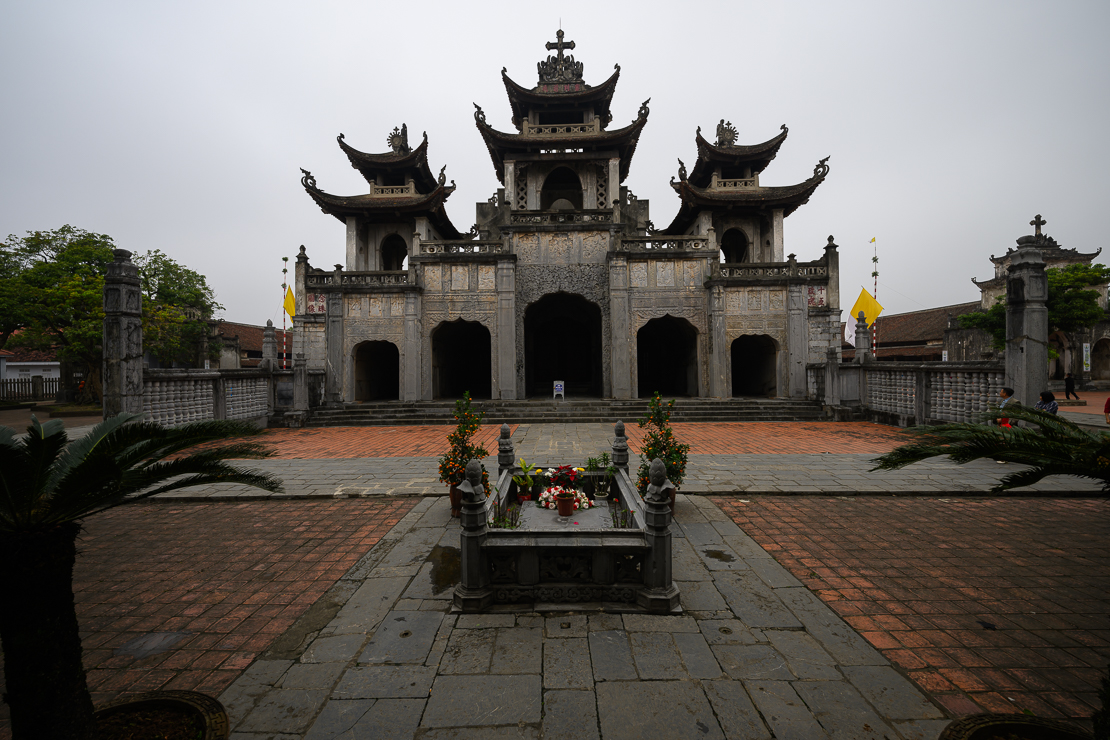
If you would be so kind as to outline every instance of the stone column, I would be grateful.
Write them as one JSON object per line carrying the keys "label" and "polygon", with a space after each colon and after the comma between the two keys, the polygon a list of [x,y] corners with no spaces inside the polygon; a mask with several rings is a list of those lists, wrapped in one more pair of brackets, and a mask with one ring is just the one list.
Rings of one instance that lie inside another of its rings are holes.
{"label": "stone column", "polygon": [[355,270],[359,270],[359,263],[360,249],[363,245],[361,242],[359,225],[357,216],[348,216],[346,219],[346,265],[348,269]]}
{"label": "stone column", "polygon": [[839,354],[837,348],[829,347],[826,351],[825,382],[825,396],[822,402],[828,406],[840,406]]}
{"label": "stone column", "polygon": [[513,400],[518,397],[517,390],[516,355],[515,263],[511,260],[503,259],[497,261],[496,272],[497,310],[497,362],[500,398],[504,400]]}
{"label": "stone column", "polygon": [[307,381],[307,362],[303,353],[299,353],[295,355],[293,366],[293,410],[296,412],[306,412],[309,408],[309,401]]}
{"label": "stone column", "polygon": [[325,380],[325,389],[326,403],[331,406],[339,406],[343,403],[344,378],[347,364],[343,353],[344,325],[343,327],[344,296],[342,292],[342,265],[335,265],[333,290],[328,294],[327,302],[326,346],[327,356]]}
{"label": "stone column", "polygon": [[264,369],[274,370],[279,368],[277,361],[277,351],[276,332],[272,320],[267,319],[266,325],[263,330],[262,353],[262,361],[259,366]]}
{"label": "stone column", "polygon": [[839,261],[838,246],[834,242],[834,237],[830,234],[827,245],[824,247],[828,273],[827,292],[827,307],[835,312],[840,309],[839,274]]}
{"label": "stone column", "polygon": [[676,487],[666,477],[665,467],[661,459],[657,458],[651,462],[649,477],[650,482],[643,499],[645,506],[645,539],[649,547],[643,567],[643,588],[637,595],[637,604],[648,611],[655,613],[670,613],[679,606],[679,592],[672,579],[670,525],[672,517],[670,506],[670,493]]}
{"label": "stone column", "polygon": [[771,260],[774,262],[780,262],[784,261],[784,231],[783,224],[784,216],[783,209],[774,209],[772,212],[771,237],[771,242],[772,251]]}
{"label": "stone column", "polygon": [[504,182],[506,197],[510,211],[514,211],[517,209],[516,198],[515,178],[516,174],[515,169],[515,162],[511,161],[505,161],[503,165],[504,173]]}
{"label": "stone column", "polygon": [[727,374],[729,349],[727,339],[727,325],[725,311],[724,288],[719,285],[715,285],[710,289],[708,310],[710,326],[709,391],[708,395],[717,398],[728,397],[729,378]]}
{"label": "stone column", "polygon": [[1014,389],[1016,399],[1024,405],[1033,406],[1038,400],[1039,394],[1047,388],[1047,350],[1048,326],[1046,302],[1047,298],[1047,280],[1042,253],[1039,249],[1025,245],[1033,243],[1034,237],[1023,237],[1018,240],[1019,249],[1012,255],[1007,275],[1006,343],[1005,362],[1007,384]]}
{"label": "stone column", "polygon": [[[807,393],[806,367],[808,352],[808,334],[807,299],[802,284],[790,284],[787,289],[787,299],[788,391],[785,395],[792,398],[804,398]],[[790,255],[790,262],[794,263],[794,255]]]}
{"label": "stone column", "polygon": [[453,599],[454,607],[465,612],[476,612],[486,608],[493,602],[493,593],[490,584],[488,565],[482,546],[487,534],[486,498],[484,488],[481,484],[481,463],[477,460],[472,460],[467,464],[466,479],[458,487],[462,494],[461,511],[461,565],[460,584],[456,587]]}
{"label": "stone column", "polygon": [[855,349],[855,362],[858,364],[866,363],[870,357],[870,326],[866,323],[864,311],[860,311],[856,320]]}
{"label": "stone column", "polygon": [[611,446],[611,459],[613,466],[628,471],[629,450],[625,433],[625,426],[623,421],[617,421],[614,427],[614,439]]}
{"label": "stone column", "polygon": [[419,294],[415,292],[406,292],[404,308],[404,334],[403,338],[404,370],[402,397],[405,401],[413,401],[420,400],[422,391],[421,386],[422,349],[423,345],[419,317]]}
{"label": "stone column", "polygon": [[104,318],[103,323],[102,398],[103,418],[107,419],[122,413],[135,414],[142,413],[143,374],[142,364],[143,348],[141,317],[141,295],[138,269],[130,260],[131,252],[115,248],[113,262],[108,265],[103,291]]}
{"label": "stone column", "polygon": [[632,398],[631,367],[630,327],[631,322],[629,292],[628,260],[624,254],[612,254],[609,264],[611,347],[611,379],[612,397],[619,399],[628,399]]}
{"label": "stone column", "polygon": [[604,204],[599,204],[598,209],[614,208],[615,218],[619,218],[619,203],[615,204],[620,198],[620,162],[619,158],[610,158],[608,162],[608,203]]}

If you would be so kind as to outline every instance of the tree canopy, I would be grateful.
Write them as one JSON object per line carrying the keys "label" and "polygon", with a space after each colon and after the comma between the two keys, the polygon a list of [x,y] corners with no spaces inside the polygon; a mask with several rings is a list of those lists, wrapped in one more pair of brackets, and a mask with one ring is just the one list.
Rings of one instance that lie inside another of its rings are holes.
{"label": "tree canopy", "polygon": [[[1098,303],[1099,291],[1091,288],[1106,286],[1110,281],[1110,268],[1100,264],[1075,264],[1062,268],[1047,268],[1048,295],[1046,303],[1050,331],[1072,332],[1092,326],[1107,317],[1106,312]],[[1004,298],[1000,298],[988,311],[961,315],[958,319],[961,328],[979,328],[991,335],[993,348],[1000,351],[1005,348],[1006,317],[1006,306]]]}
{"label": "tree canopy", "polygon": [[219,358],[219,341],[209,335],[209,322],[215,313],[223,309],[216,299],[204,276],[179,264],[158,249],[131,258],[139,269],[143,306],[144,348],[149,351],[161,362],[168,365],[174,362],[188,362],[196,358],[198,349],[207,338],[207,354],[212,359]]}

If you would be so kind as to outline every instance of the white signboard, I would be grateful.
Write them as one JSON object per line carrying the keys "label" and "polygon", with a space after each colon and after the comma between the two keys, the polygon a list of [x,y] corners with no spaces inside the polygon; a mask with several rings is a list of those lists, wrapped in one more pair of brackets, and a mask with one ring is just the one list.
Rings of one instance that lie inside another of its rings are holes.
{"label": "white signboard", "polygon": [[1091,369],[1091,347],[1090,343],[1083,343],[1083,371],[1088,373]]}
{"label": "white signboard", "polygon": [[553,398],[557,396],[562,396],[565,401],[564,385],[564,381],[556,380],[553,386]]}
{"label": "white signboard", "polygon": [[948,361],[948,351],[943,349],[942,354],[942,359],[943,363]]}

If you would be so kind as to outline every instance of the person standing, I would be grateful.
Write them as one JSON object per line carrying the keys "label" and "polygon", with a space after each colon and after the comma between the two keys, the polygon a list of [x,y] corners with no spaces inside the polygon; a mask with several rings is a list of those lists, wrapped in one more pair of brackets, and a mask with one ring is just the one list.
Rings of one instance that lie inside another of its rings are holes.
{"label": "person standing", "polygon": [[1066,400],[1074,396],[1074,400],[1079,400],[1079,398],[1075,391],[1075,380],[1072,373],[1067,373],[1065,377],[1065,398]]}

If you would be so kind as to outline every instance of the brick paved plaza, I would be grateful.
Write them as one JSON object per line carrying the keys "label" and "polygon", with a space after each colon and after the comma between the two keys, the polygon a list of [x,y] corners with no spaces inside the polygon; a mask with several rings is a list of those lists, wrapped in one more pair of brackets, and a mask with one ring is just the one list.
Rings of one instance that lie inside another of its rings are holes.
{"label": "brick paved plaza", "polygon": [[[613,617],[443,617],[450,591],[428,583],[432,545],[457,546],[458,526],[449,521],[434,467],[449,427],[358,428],[268,432],[280,459],[256,462],[286,477],[289,499],[256,500],[220,486],[112,510],[87,519],[79,547],[75,589],[90,685],[97,703],[130,691],[189,687],[221,697],[232,716],[236,740],[351,737],[501,737],[482,723],[497,725],[515,737],[670,737],[657,729],[682,719],[655,709],[657,690],[683,712],[711,722],[706,737],[798,736],[935,738],[946,719],[980,711],[1022,711],[1081,720],[1093,711],[1098,677],[1110,661],[1110,504],[1089,483],[1062,478],[1041,485],[1036,498],[983,496],[1005,466],[928,464],[926,472],[867,474],[866,461],[899,443],[898,430],[871,424],[735,424],[675,425],[676,435],[692,444],[690,493],[676,512],[676,572],[688,616],[681,619]],[[522,425],[513,428],[518,454],[543,463],[581,460],[604,449],[612,430],[601,425]],[[397,668],[374,657],[373,630],[392,611],[414,625],[433,620],[419,665]],[[507,689],[516,713],[472,717],[445,698],[477,689],[492,697]],[[423,694],[374,688],[376,680],[412,669]],[[620,711],[647,719],[630,729],[615,719]],[[496,453],[496,425],[482,431],[487,448]],[[870,718],[871,735],[849,722],[856,715]],[[0,709],[0,738],[8,737],[6,705]],[[506,659],[519,674],[504,686]],[[855,488],[881,495],[845,497]]]}

